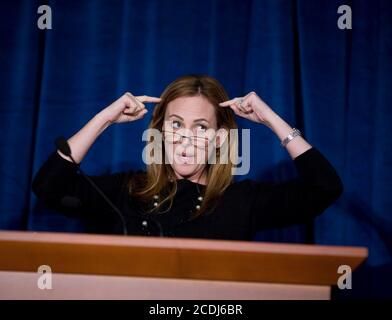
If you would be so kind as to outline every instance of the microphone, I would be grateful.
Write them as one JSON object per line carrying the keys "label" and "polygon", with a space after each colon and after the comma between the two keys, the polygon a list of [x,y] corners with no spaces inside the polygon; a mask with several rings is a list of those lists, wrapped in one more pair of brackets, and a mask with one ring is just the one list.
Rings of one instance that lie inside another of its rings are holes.
{"label": "microphone", "polygon": [[[121,221],[123,231],[123,235],[127,235],[128,231],[125,220],[124,216],[121,212],[104,193],[94,182],[89,176],[85,174],[78,163],[74,159],[72,156],[71,149],[69,145],[67,140],[63,137],[58,137],[55,141],[55,145],[58,150],[65,155],[68,156],[77,167],[80,173],[90,184],[98,193],[105,201],[118,216]],[[75,208],[80,207],[82,203],[79,198],[74,197],[66,196],[61,201],[62,205]],[[143,227],[148,227],[148,221],[152,221],[157,227],[159,231],[159,236],[163,238],[163,229],[160,223],[156,220],[151,218],[135,216],[129,216],[133,218],[142,219],[142,223]]]}

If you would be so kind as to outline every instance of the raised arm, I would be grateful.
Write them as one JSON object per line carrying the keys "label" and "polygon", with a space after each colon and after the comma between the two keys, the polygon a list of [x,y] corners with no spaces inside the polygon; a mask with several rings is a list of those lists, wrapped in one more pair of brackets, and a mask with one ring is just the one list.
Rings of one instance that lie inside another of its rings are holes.
{"label": "raised arm", "polygon": [[[293,128],[290,126],[277,114],[254,92],[251,92],[242,98],[236,98],[220,103],[220,107],[230,107],[239,116],[247,119],[251,121],[263,124],[270,128],[282,142],[291,133],[293,132]],[[297,136],[288,143],[285,146],[292,159],[293,159],[311,148],[311,145],[300,136]]]}
{"label": "raised arm", "polygon": [[269,184],[248,180],[247,184],[253,199],[251,210],[252,220],[252,227],[255,231],[272,227],[279,227],[303,222],[321,213],[339,197],[344,189],[340,178],[331,164],[316,148],[313,148],[301,135],[291,136],[296,131],[269,107],[256,93],[252,92],[241,98],[237,98],[221,103],[221,107],[230,107],[239,116],[264,125],[271,129],[283,144],[293,160],[297,170],[298,178],[294,180],[278,184]]}
{"label": "raised arm", "polygon": [[[72,163],[71,159],[66,156],[57,150],[51,154],[35,175],[32,185],[33,193],[48,206],[62,212],[69,213],[73,213],[73,211],[100,211],[106,204],[97,193],[77,171],[77,167]],[[143,117],[148,112],[143,102],[160,102],[159,98],[144,96],[134,97],[130,93],[126,93],[121,97],[96,115],[80,130],[68,140],[71,150],[72,156],[78,164],[80,163],[92,145],[101,133],[110,125],[114,123],[121,123],[134,121]],[[130,173],[117,173],[90,177],[105,193],[113,201],[126,178],[126,176]],[[66,197],[75,199],[71,204],[75,204],[80,200],[80,206],[75,206],[67,209],[64,205],[64,200]]]}
{"label": "raised arm", "polygon": [[[156,103],[160,101],[160,98],[145,96],[134,97],[131,93],[127,92],[117,100],[96,115],[79,131],[68,140],[74,160],[78,163],[80,163],[92,145],[101,133],[110,125],[114,123],[118,123],[131,122],[142,118],[148,111],[143,102],[152,102]],[[66,160],[71,161],[71,159],[58,151],[59,154]]]}

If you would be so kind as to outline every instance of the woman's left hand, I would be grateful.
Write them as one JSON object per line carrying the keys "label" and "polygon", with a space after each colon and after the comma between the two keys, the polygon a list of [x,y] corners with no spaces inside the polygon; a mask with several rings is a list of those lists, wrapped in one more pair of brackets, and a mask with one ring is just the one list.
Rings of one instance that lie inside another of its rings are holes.
{"label": "woman's left hand", "polygon": [[237,115],[249,120],[266,125],[266,126],[270,127],[269,119],[275,114],[273,110],[254,92],[249,92],[245,97],[238,97],[218,104],[222,107],[230,107]]}

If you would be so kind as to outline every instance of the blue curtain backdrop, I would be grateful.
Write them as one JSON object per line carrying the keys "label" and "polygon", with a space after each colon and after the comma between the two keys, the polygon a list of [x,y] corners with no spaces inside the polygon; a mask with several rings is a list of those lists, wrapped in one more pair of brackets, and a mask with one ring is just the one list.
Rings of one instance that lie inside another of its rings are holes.
{"label": "blue curtain backdrop", "polygon": [[[191,1],[175,0],[124,1],[75,0],[31,1],[2,0],[0,4],[0,171],[0,229],[13,230],[88,231],[88,227],[81,221],[64,217],[43,207],[31,192],[32,177],[54,148],[53,140],[60,135],[70,137],[98,112],[127,90],[139,95],[143,94],[159,96],[167,84],[179,76],[190,73],[205,73],[220,79],[232,98],[254,90],[290,124],[301,129],[309,142],[323,152],[341,175],[345,188],[344,195],[320,217],[304,226],[261,232],[255,240],[367,246],[371,252],[368,261],[353,277],[353,291],[336,293],[336,297],[391,297],[392,277],[392,216],[391,212],[392,152],[391,147],[392,93],[392,3],[387,0],[361,1],[339,0]],[[138,122],[111,127],[102,134],[83,161],[83,167],[90,175],[142,167],[141,151],[144,145],[140,135],[150,120],[146,118]],[[281,181],[294,177],[295,171],[288,155],[272,132],[261,125],[238,119],[240,128],[251,128],[251,170],[248,177],[262,180]],[[351,5],[353,16],[353,30],[340,30],[337,26],[337,8],[344,4]],[[39,30],[37,26],[37,8],[46,3],[52,8],[53,30]]]}

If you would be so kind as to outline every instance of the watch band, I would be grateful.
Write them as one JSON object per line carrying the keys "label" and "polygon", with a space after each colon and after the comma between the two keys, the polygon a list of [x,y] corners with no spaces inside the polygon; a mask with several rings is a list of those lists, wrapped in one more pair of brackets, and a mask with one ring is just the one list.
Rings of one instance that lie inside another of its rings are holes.
{"label": "watch band", "polygon": [[293,130],[286,138],[282,140],[281,145],[282,147],[286,147],[287,144],[296,137],[299,136],[301,136],[301,134],[300,130],[299,130],[295,128],[293,128]]}

